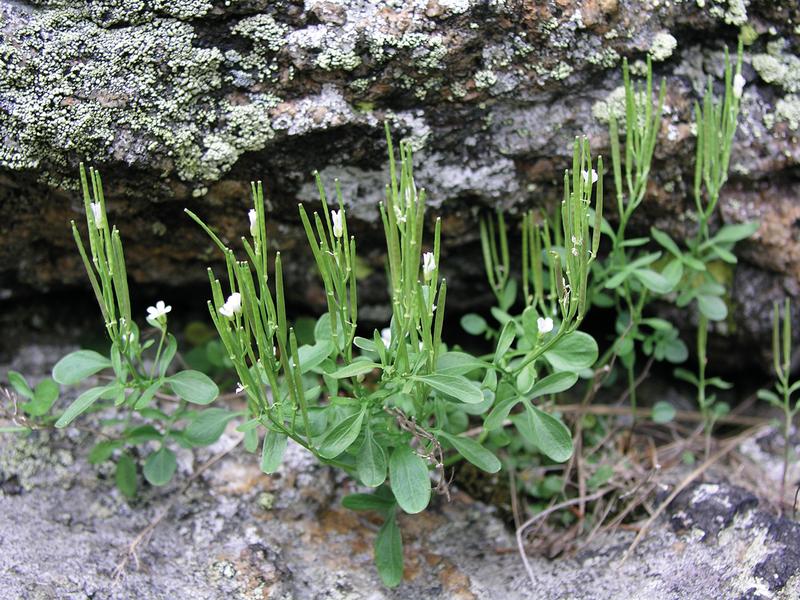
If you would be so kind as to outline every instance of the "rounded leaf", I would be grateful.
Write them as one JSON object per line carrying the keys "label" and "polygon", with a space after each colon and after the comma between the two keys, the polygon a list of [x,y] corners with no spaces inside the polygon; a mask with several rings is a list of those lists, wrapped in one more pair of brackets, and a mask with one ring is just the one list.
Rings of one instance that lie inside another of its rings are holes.
{"label": "rounded leaf", "polygon": [[143,473],[146,480],[153,486],[162,486],[169,482],[172,478],[177,468],[177,463],[175,454],[169,448],[163,447],[157,451],[150,454],[146,460],[143,469]]}
{"label": "rounded leaf", "polygon": [[165,379],[175,394],[182,399],[195,404],[206,405],[214,401],[219,394],[219,390],[216,384],[207,376],[199,371],[191,370],[185,370],[177,373]]}
{"label": "rounded leaf", "polygon": [[53,369],[52,376],[55,381],[64,385],[73,385],[94,374],[106,368],[110,368],[112,364],[108,358],[94,351],[88,350],[81,350],[68,354],[56,363]]}
{"label": "rounded leaf", "polygon": [[410,514],[417,514],[426,508],[430,500],[431,494],[431,484],[426,462],[408,446],[400,446],[395,448],[390,457],[389,464],[389,471],[392,490],[399,506],[406,512]]}

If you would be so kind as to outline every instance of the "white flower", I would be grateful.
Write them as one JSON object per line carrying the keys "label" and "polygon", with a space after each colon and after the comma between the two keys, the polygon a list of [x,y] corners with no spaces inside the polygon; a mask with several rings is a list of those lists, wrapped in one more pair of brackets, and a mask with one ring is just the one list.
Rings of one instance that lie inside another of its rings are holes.
{"label": "white flower", "polygon": [[97,229],[101,229],[103,223],[101,206],[99,202],[93,202],[89,204],[92,211],[94,223]]}
{"label": "white flower", "polygon": [[234,394],[239,394],[245,391],[246,388],[247,387],[240,383],[242,382],[237,382],[237,384]]}
{"label": "white flower", "polygon": [[574,247],[570,250],[574,257],[575,255],[576,257],[580,254],[579,253],[576,247]]}
{"label": "white flower", "polygon": [[582,175],[584,182],[585,183],[589,183],[589,178],[591,175],[591,184],[596,183],[598,179],[598,174],[593,168],[590,173],[584,170],[582,171]]}
{"label": "white flower", "polygon": [[250,232],[253,237],[257,237],[258,227],[257,213],[255,209],[249,209],[248,215],[250,226]]}
{"label": "white flower", "polygon": [[147,308],[147,321],[152,325],[156,327],[163,325],[166,321],[166,315],[171,311],[172,307],[165,304],[163,301],[159,300],[155,306],[151,306]]}
{"label": "white flower", "polygon": [[240,314],[242,309],[241,298],[241,294],[238,292],[231,294],[223,305],[219,310],[220,314],[228,318],[233,318],[235,314]]}
{"label": "white flower", "polygon": [[406,222],[406,217],[403,213],[399,206],[395,205],[394,210],[397,222],[402,224]]}
{"label": "white flower", "polygon": [[427,282],[432,277],[436,267],[434,256],[432,252],[425,252],[423,256],[423,270],[424,278]]}
{"label": "white flower", "polygon": [[331,215],[333,223],[333,232],[335,237],[341,238],[343,234],[343,210],[337,211],[331,211]]}
{"label": "white flower", "polygon": [[738,99],[741,98],[746,81],[741,74],[737,73],[734,78],[732,87],[734,97]]}
{"label": "white flower", "polygon": [[544,318],[539,317],[537,320],[537,328],[539,334],[544,334],[548,333],[553,330],[553,321],[550,317]]}
{"label": "white flower", "polygon": [[381,330],[381,338],[386,348],[389,348],[392,339],[391,332],[391,328],[388,327]]}

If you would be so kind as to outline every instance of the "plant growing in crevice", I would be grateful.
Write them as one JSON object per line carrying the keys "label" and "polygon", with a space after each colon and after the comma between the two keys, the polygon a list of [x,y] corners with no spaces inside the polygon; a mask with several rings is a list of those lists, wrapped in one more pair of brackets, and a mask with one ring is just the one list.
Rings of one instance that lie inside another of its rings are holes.
{"label": "plant growing in crevice", "polygon": [[791,430],[794,419],[800,409],[800,399],[792,401],[792,395],[800,389],[800,380],[792,382],[791,377],[792,351],[792,337],[791,308],[790,301],[786,298],[782,312],[779,303],[775,303],[773,310],[772,339],[772,345],[773,363],[776,379],[774,390],[760,389],[757,394],[760,399],[783,411],[782,431],[784,446],[784,451],[780,493],[781,511],[783,508],[788,468],[790,460],[791,448]]}
{"label": "plant growing in crevice", "polygon": [[[87,174],[82,165],[80,171],[89,243],[88,254],[76,223],[72,222],[73,236],[99,306],[110,345],[108,356],[89,350],[80,350],[63,357],[53,368],[53,381],[63,385],[78,385],[102,372],[111,372],[102,383],[82,392],[55,421],[55,428],[66,427],[84,413],[114,406],[123,416],[104,420],[102,434],[106,439],[97,442],[89,455],[90,462],[99,463],[114,458],[116,465],[115,481],[121,492],[128,497],[135,497],[138,485],[137,466],[132,449],[137,446],[159,446],[147,454],[142,463],[142,474],[150,484],[158,486],[169,482],[177,467],[174,445],[190,447],[198,444],[195,418],[198,413],[188,410],[188,403],[208,404],[218,396],[217,386],[203,373],[190,370],[171,372],[171,365],[176,355],[177,341],[167,328],[167,315],[172,309],[161,301],[148,308],[147,321],[157,334],[158,343],[141,335],[133,317],[122,243],[118,228],[109,226],[100,174],[91,168]],[[46,401],[38,405],[37,413],[51,409],[54,399],[51,389]],[[158,408],[153,405],[156,398],[169,400],[173,410]],[[22,382],[15,379],[14,386],[24,396],[29,394]],[[33,392],[34,404],[37,397],[36,388]]]}

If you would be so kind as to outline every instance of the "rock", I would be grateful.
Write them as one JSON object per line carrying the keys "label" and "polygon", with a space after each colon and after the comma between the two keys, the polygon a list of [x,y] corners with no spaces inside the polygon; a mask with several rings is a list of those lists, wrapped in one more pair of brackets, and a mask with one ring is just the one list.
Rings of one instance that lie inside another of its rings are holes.
{"label": "rock", "polygon": [[[588,134],[595,152],[608,153],[607,129],[602,119],[619,95],[621,58],[626,57],[637,70],[648,51],[656,60],[656,75],[667,77],[667,113],[656,158],[652,193],[632,227],[633,234],[655,224],[682,238],[691,228],[692,106],[708,75],[720,76],[722,47],[734,47],[739,31],[746,40],[744,96],[729,185],[722,197],[720,223],[760,218],[763,226],[751,242],[741,245],[742,264],[767,272],[768,288],[795,296],[800,278],[800,252],[791,193],[798,181],[800,109],[797,35],[800,11],[793,0],[755,3],[742,0],[716,0],[651,3],[646,9],[631,0],[514,0],[488,3],[469,0],[330,2],[183,0],[174,3],[103,0],[90,3],[7,1],[0,4],[0,216],[5,240],[0,249],[0,292],[18,299],[37,291],[85,285],[84,275],[66,223],[81,216],[76,167],[84,159],[104,173],[111,218],[122,229],[131,276],[136,282],[182,286],[205,281],[205,265],[219,259],[203,233],[181,213],[186,205],[200,213],[229,240],[245,231],[248,181],[264,179],[272,212],[271,237],[286,253],[294,299],[316,306],[321,298],[296,213],[296,201],[314,200],[313,169],[320,169],[328,188],[339,175],[347,204],[368,265],[382,272],[376,202],[382,195],[385,158],[382,123],[388,120],[396,136],[411,139],[417,148],[418,183],[428,189],[432,207],[445,217],[445,268],[456,310],[487,303],[490,294],[475,292],[474,280],[482,281],[475,224],[477,211],[501,205],[512,211],[556,201],[573,136]],[[745,347],[766,333],[766,320],[743,317],[768,311],[773,294],[733,296],[730,337]],[[386,303],[378,274],[361,295],[366,306]]]}

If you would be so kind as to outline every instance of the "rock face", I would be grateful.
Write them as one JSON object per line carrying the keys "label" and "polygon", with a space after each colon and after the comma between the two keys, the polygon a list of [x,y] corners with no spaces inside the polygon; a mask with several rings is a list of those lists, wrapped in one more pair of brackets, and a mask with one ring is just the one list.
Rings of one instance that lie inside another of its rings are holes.
{"label": "rock face", "polygon": [[[652,188],[634,229],[656,224],[680,238],[691,228],[692,106],[709,75],[720,76],[723,47],[734,48],[739,32],[745,41],[745,89],[730,182],[721,199],[721,218],[728,223],[760,218],[761,230],[740,250],[744,261],[733,275],[732,318],[740,341],[750,343],[765,331],[772,298],[800,292],[800,242],[796,232],[800,118],[800,9],[794,0],[686,0],[641,2],[630,0],[492,0],[334,1],[103,0],[1,0],[0,5],[0,159],[0,280],[5,296],[84,283],[66,222],[81,213],[76,181],[78,161],[95,164],[105,176],[111,217],[122,229],[132,277],[138,281],[179,285],[205,281],[205,265],[216,256],[205,236],[181,213],[186,205],[198,211],[231,240],[245,231],[249,180],[264,179],[272,212],[273,240],[294,259],[293,279],[305,300],[316,304],[319,296],[296,216],[296,203],[317,197],[310,171],[317,168],[330,188],[338,176],[362,248],[380,248],[375,203],[382,195],[385,163],[384,120],[417,147],[418,179],[443,219],[453,283],[482,277],[479,261],[458,259],[476,255],[475,217],[480,209],[502,206],[514,210],[557,200],[573,136],[587,134],[596,152],[608,153],[605,117],[619,103],[620,61],[625,56],[637,71],[648,53],[655,59],[657,76],[667,77],[667,111],[658,147]],[[468,305],[488,297],[472,289],[450,295]],[[380,251],[365,253],[366,265],[382,272]]]}

